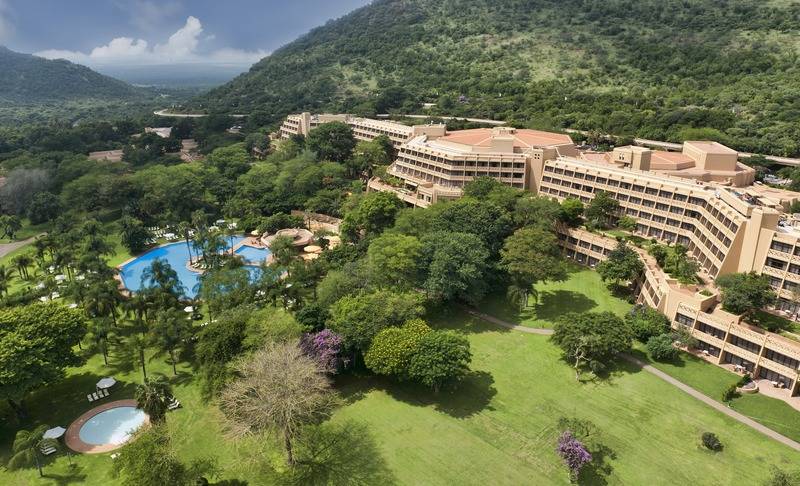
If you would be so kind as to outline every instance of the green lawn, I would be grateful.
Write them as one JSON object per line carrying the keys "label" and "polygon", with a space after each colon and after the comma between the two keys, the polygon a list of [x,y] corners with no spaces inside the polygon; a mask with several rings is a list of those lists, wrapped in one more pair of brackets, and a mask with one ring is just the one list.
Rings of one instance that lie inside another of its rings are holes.
{"label": "green lawn", "polygon": [[[720,401],[724,390],[740,379],[739,375],[705,361],[688,353],[683,352],[672,362],[661,362],[650,359],[647,355],[643,345],[638,345],[635,353],[639,358],[649,362],[657,368],[714,399]],[[800,442],[800,412],[781,400],[758,394],[746,394],[731,401],[731,407],[743,414],[782,434]]]}
{"label": "green lawn", "polygon": [[0,239],[0,243],[6,243],[23,240],[47,231],[50,227],[50,223],[45,223],[37,225],[31,225],[27,219],[22,219],[23,225],[21,229],[15,234],[15,238],[11,239],[6,237]]}
{"label": "green lawn", "polygon": [[[767,477],[771,464],[787,467],[800,461],[800,455],[711,409],[651,375],[628,366],[613,372],[606,381],[577,383],[571,368],[560,360],[559,351],[544,337],[507,331],[472,318],[457,310],[432,317],[434,324],[466,333],[472,345],[474,374],[455,392],[443,392],[438,396],[416,386],[367,377],[341,376],[336,384],[348,403],[333,416],[334,424],[364,424],[364,430],[356,434],[357,444],[340,446],[370,452],[357,455],[357,465],[340,463],[334,466],[344,471],[357,467],[362,475],[391,475],[398,484],[567,484],[567,477],[554,450],[557,420],[561,415],[592,420],[600,430],[600,468],[591,470],[586,484],[755,484]],[[267,484],[261,454],[278,464],[281,452],[270,442],[233,443],[224,438],[216,408],[200,398],[198,381],[185,364],[173,383],[184,408],[167,416],[179,455],[185,459],[209,456],[218,458],[221,478],[246,480],[253,484]],[[130,359],[123,350],[115,349],[111,366],[106,367],[99,356],[92,356],[86,366],[71,371],[66,381],[34,395],[27,401],[35,423],[65,426],[90,407],[84,396],[101,376],[112,375],[121,381],[114,398],[130,398],[135,383],[141,382],[141,370],[121,365]],[[35,469],[11,473],[0,469],[0,485],[75,484],[110,485],[112,461],[107,454],[74,456],[72,468],[64,455],[45,465],[46,480],[39,481]],[[708,429],[718,434],[726,447],[722,453],[712,454],[699,447],[699,435]],[[164,357],[151,357],[147,372],[173,376]],[[0,430],[0,450],[7,455],[14,432],[7,419]]]}
{"label": "green lawn", "polygon": [[539,328],[551,328],[558,317],[566,312],[598,312],[609,311],[622,316],[631,308],[630,304],[612,294],[595,270],[569,263],[567,280],[560,282],[550,282],[537,285],[538,301],[531,297],[528,307],[521,311],[509,303],[505,295],[501,294],[490,296],[486,303],[481,305],[481,310],[496,317],[525,326]]}

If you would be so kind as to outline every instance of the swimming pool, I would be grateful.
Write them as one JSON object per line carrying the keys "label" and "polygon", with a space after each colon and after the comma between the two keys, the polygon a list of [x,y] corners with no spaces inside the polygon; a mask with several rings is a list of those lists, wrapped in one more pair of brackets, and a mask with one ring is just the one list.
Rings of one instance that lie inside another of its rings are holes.
{"label": "swimming pool", "polygon": [[[143,254],[122,266],[120,270],[120,276],[125,287],[132,292],[138,292],[142,287],[142,275],[146,269],[150,267],[154,260],[165,260],[177,272],[178,277],[185,289],[186,297],[193,298],[197,295],[200,279],[200,273],[188,269],[187,265],[190,254],[186,242],[177,242],[158,247]],[[243,258],[249,263],[260,264],[270,253],[268,249],[260,249],[248,246],[242,246],[236,254],[243,254]],[[250,273],[252,278],[256,279],[260,271],[257,265],[244,265]],[[232,239],[234,247],[245,239],[243,236],[237,236]],[[196,258],[199,252],[192,244],[192,258]],[[230,244],[230,239],[226,237],[226,244]]]}
{"label": "swimming pool", "polygon": [[259,248],[247,245],[243,245],[234,252],[241,256],[246,262],[251,263],[258,263],[262,262],[268,258],[271,253],[268,249],[264,248]]}
{"label": "swimming pool", "polygon": [[94,445],[105,445],[109,444],[116,445],[123,444],[129,439],[131,434],[145,422],[146,415],[142,410],[129,406],[120,406],[103,411],[92,417],[81,426],[79,433],[80,440],[87,444]]}

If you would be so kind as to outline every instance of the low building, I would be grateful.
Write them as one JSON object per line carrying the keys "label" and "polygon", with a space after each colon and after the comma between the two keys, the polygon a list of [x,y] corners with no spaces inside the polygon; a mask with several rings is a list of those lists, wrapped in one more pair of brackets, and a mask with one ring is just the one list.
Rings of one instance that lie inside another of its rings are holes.
{"label": "low building", "polygon": [[104,160],[112,162],[121,162],[123,155],[123,150],[114,150],[102,151],[90,152],[88,155],[88,159],[97,161]]}

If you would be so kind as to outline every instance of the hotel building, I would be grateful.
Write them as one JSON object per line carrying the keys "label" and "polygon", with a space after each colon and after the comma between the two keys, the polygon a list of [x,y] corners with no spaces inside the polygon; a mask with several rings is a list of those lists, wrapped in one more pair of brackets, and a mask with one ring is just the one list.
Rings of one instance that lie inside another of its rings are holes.
{"label": "hotel building", "polygon": [[[369,120],[341,115],[291,115],[281,128],[281,137],[297,133],[306,134],[317,125],[336,119],[351,124],[358,139],[369,140],[381,134],[389,136],[397,149],[397,157],[387,171],[390,180],[371,179],[369,190],[392,191],[409,204],[425,207],[436,202],[461,197],[463,185],[476,177],[489,176],[509,185],[555,199],[577,198],[587,204],[600,190],[608,193],[620,203],[620,214],[636,219],[635,234],[667,243],[682,243],[701,267],[706,288],[682,285],[664,273],[647,254],[641,251],[646,270],[639,283],[638,300],[668,315],[674,326],[690,329],[698,341],[703,358],[776,384],[788,397],[800,394],[798,371],[800,364],[800,336],[784,337],[744,323],[740,317],[721,311],[719,292],[713,285],[714,278],[729,273],[753,271],[768,275],[779,298],[775,311],[788,317],[797,316],[800,283],[800,224],[784,211],[800,194],[755,183],[755,170],[739,162],[737,152],[716,142],[686,141],[678,153],[633,146],[621,147],[603,153],[579,150],[567,135],[504,127],[447,132],[442,125],[409,127],[394,122]],[[615,239],[577,229],[561,229],[559,236],[566,255],[592,267],[604,258],[616,244]]]}

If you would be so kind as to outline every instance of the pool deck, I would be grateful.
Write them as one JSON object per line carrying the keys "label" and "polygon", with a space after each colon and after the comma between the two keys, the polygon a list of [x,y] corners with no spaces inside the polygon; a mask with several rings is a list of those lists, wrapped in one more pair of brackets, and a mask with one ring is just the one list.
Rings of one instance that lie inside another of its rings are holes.
{"label": "pool deck", "polygon": [[[70,424],[64,436],[65,444],[72,450],[79,453],[83,453],[92,454],[110,452],[123,446],[125,444],[112,444],[96,445],[83,442],[80,438],[79,433],[82,426],[89,420],[96,415],[110,409],[120,407],[137,407],[137,401],[128,398],[127,400],[118,400],[106,403],[93,408],[83,414]],[[149,417],[145,415],[145,420],[143,426],[149,424]]]}

